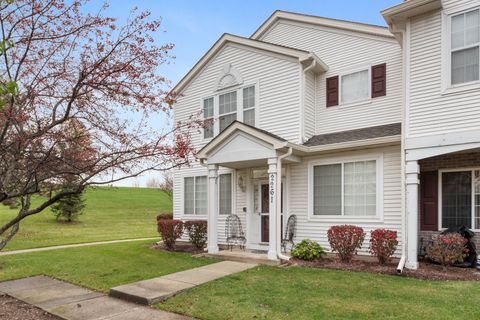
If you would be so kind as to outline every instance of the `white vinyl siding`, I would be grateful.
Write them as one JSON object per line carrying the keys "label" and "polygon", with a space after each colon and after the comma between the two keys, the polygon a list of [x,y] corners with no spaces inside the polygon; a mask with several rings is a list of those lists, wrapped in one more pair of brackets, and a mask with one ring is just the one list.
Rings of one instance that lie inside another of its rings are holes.
{"label": "white vinyl siding", "polygon": [[[325,62],[329,68],[328,72],[316,76],[315,87],[315,115],[309,118],[305,112],[305,124],[307,131],[310,120],[315,119],[315,134],[322,134],[402,122],[402,50],[396,39],[387,39],[380,37],[368,36],[340,30],[288,21],[280,21],[258,40],[265,41],[313,52]],[[360,67],[383,64],[387,64],[387,95],[355,104],[355,107],[344,107],[326,108],[326,78],[338,75],[350,70],[356,70]],[[308,130],[305,135],[309,137]]]}
{"label": "white vinyl siding", "polygon": [[197,176],[195,177],[184,177],[184,214],[189,215],[207,215],[207,176]]}
{"label": "white vinyl siding", "polygon": [[[302,163],[290,165],[289,173],[288,196],[288,206],[287,213],[297,214],[297,233],[295,242],[308,238],[319,243],[326,248],[329,248],[327,233],[328,229],[333,225],[352,224],[362,227],[368,235],[360,252],[362,254],[368,254],[369,237],[370,231],[379,228],[383,228],[397,231],[400,243],[401,243],[403,238],[401,226],[402,217],[401,206],[401,157],[400,146],[391,146],[393,147],[378,148],[365,152],[347,152],[329,155],[317,158],[313,157],[308,158]],[[336,216],[324,217],[309,215],[309,181],[309,168],[308,161],[322,161],[332,160],[338,157],[347,158],[355,158],[364,157],[366,160],[370,155],[370,151],[372,156],[376,157],[380,152],[383,156],[383,167],[378,175],[382,175],[380,180],[383,185],[381,189],[382,194],[380,201],[381,209],[381,219],[377,219],[365,217],[347,216]],[[401,246],[400,244],[395,255],[400,255]]]}
{"label": "white vinyl siding", "polygon": [[[450,133],[478,130],[478,123],[480,123],[480,84],[460,84],[455,88],[448,88],[451,77],[450,71],[451,45],[449,40],[451,35],[447,27],[449,18],[454,15],[465,11],[467,3],[449,0],[441,2],[445,11],[436,11],[420,16],[412,18],[410,26],[410,72],[408,80],[409,86],[409,107],[407,111],[406,130],[407,138],[413,138],[440,135],[446,135]],[[471,2],[471,6],[478,6],[478,2]]]}

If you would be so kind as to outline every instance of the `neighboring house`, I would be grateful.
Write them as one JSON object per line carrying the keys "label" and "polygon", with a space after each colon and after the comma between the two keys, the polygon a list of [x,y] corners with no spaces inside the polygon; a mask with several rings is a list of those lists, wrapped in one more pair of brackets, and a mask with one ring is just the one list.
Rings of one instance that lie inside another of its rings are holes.
{"label": "neighboring house", "polygon": [[247,240],[247,248],[267,251],[270,259],[280,258],[281,229],[290,214],[298,217],[296,241],[309,237],[328,249],[327,231],[332,225],[351,224],[363,227],[368,237],[359,253],[367,253],[369,232],[377,228],[396,230],[401,244],[396,254],[407,259],[407,267],[416,268],[419,240],[445,227],[455,227],[461,224],[480,230],[480,153],[474,148],[480,148],[480,107],[478,2],[411,0],[382,12],[390,28],[286,12],[277,11],[249,38],[224,34],[173,90],[179,95],[174,107],[176,121],[187,121],[193,114],[202,113],[207,127],[192,136],[198,159],[192,167],[179,169],[174,175],[174,216],[178,219],[207,219],[209,224],[208,252],[217,253],[219,244],[225,244],[225,219],[230,214],[237,214],[241,219]]}

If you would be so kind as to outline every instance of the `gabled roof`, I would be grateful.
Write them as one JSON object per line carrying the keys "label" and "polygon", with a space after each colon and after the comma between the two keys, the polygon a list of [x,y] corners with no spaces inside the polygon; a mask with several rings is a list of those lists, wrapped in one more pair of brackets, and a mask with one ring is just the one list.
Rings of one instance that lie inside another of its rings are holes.
{"label": "gabled roof", "polygon": [[304,145],[309,147],[333,144],[337,143],[348,142],[372,139],[391,136],[401,136],[401,123],[395,123],[386,125],[345,131],[326,134],[318,135],[314,136],[304,143]]}
{"label": "gabled roof", "polygon": [[286,146],[288,143],[286,140],[276,135],[269,132],[246,124],[238,121],[235,121],[231,124],[213,139],[202,148],[196,155],[198,159],[206,159],[209,153],[217,147],[223,141],[230,136],[236,132],[241,131],[256,137],[272,145],[274,149],[278,149]]}
{"label": "gabled roof", "polygon": [[225,33],[222,35],[208,51],[180,81],[172,90],[173,93],[179,94],[188,84],[224,46],[230,43],[236,44],[282,55],[288,57],[292,57],[298,59],[299,63],[316,62],[313,71],[320,72],[324,72],[328,70],[328,66],[319,58],[314,53],[298,49],[247,38]]}
{"label": "gabled roof", "polygon": [[306,23],[316,25],[320,25],[328,27],[373,35],[389,38],[393,38],[393,36],[386,27],[375,25],[342,20],[328,18],[317,16],[302,14],[291,12],[276,10],[251,36],[252,39],[259,39],[273,26],[280,20],[287,20]]}
{"label": "gabled roof", "polygon": [[387,9],[383,10],[381,13],[389,26],[391,27],[394,23],[402,22],[411,17],[431,11],[442,8],[441,0],[409,0],[397,5]]}

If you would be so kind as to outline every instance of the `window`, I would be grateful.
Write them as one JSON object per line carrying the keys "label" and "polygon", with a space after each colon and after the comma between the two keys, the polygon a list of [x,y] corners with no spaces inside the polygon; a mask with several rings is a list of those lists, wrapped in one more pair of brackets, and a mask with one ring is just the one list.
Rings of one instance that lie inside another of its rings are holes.
{"label": "window", "polygon": [[480,46],[480,9],[470,10],[470,11],[451,16],[451,23],[450,27],[451,35],[451,84],[453,85],[465,83],[479,80],[480,64],[479,50]]}
{"label": "window", "polygon": [[226,93],[219,96],[219,132],[221,132],[233,122],[237,119],[237,91]]}
{"label": "window", "polygon": [[214,123],[213,119],[214,113],[214,101],[213,97],[204,100],[203,103],[204,125],[204,137],[205,139],[210,138],[212,138],[214,134],[214,126],[213,128]]}
{"label": "window", "polygon": [[223,215],[227,215],[232,214],[232,174],[220,174],[219,177],[219,214]]}
{"label": "window", "polygon": [[252,86],[243,89],[243,122],[248,125],[255,126],[255,88],[256,87]]}
{"label": "window", "polygon": [[442,172],[441,177],[441,188],[442,192],[441,197],[441,213],[442,211],[441,224],[441,228],[457,228],[464,226],[471,228],[480,229],[480,170],[462,170],[464,171]]}
{"label": "window", "polygon": [[[256,96],[258,89],[255,85],[250,85],[252,86],[243,87],[233,91],[222,93],[217,96],[204,99],[202,102],[204,125],[203,135],[204,139],[210,139],[224,130],[236,120],[241,121],[248,125],[255,126],[256,122]],[[218,122],[214,120],[218,118]]]}
{"label": "window", "polygon": [[342,75],[340,80],[341,84],[340,93],[341,91],[341,104],[345,104],[359,101],[369,99],[369,87],[370,83],[369,74],[369,69],[364,70],[358,71],[353,73]]}
{"label": "window", "polygon": [[184,214],[191,215],[207,215],[207,176],[198,176],[196,177],[184,177]]}
{"label": "window", "polygon": [[313,166],[313,215],[318,216],[343,216],[372,217],[377,215],[377,198],[379,191],[379,187],[377,183],[377,160],[366,160]]}

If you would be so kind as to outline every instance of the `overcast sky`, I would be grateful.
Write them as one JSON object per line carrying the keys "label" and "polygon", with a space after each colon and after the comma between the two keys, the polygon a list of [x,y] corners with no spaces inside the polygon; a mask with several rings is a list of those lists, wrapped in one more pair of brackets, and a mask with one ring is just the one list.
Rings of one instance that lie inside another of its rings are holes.
{"label": "overcast sky", "polygon": [[[313,15],[379,25],[386,25],[380,14],[381,10],[402,2],[402,0],[260,0],[196,0],[116,0],[112,2],[106,14],[123,20],[129,15],[130,9],[136,6],[141,10],[149,9],[154,17],[163,19],[162,28],[163,32],[159,32],[156,36],[158,43],[172,42],[176,45],[172,53],[176,58],[173,64],[162,67],[160,72],[172,81],[172,86],[183,77],[198,60],[215,42],[224,33],[230,33],[242,36],[248,37],[277,9]],[[93,0],[88,6],[88,10],[95,11],[103,1]],[[136,182],[142,186],[149,177],[159,177],[159,173],[154,173],[143,177]],[[160,129],[166,124],[160,117],[154,121],[154,126]],[[134,181],[124,181],[121,185],[133,186]]]}

